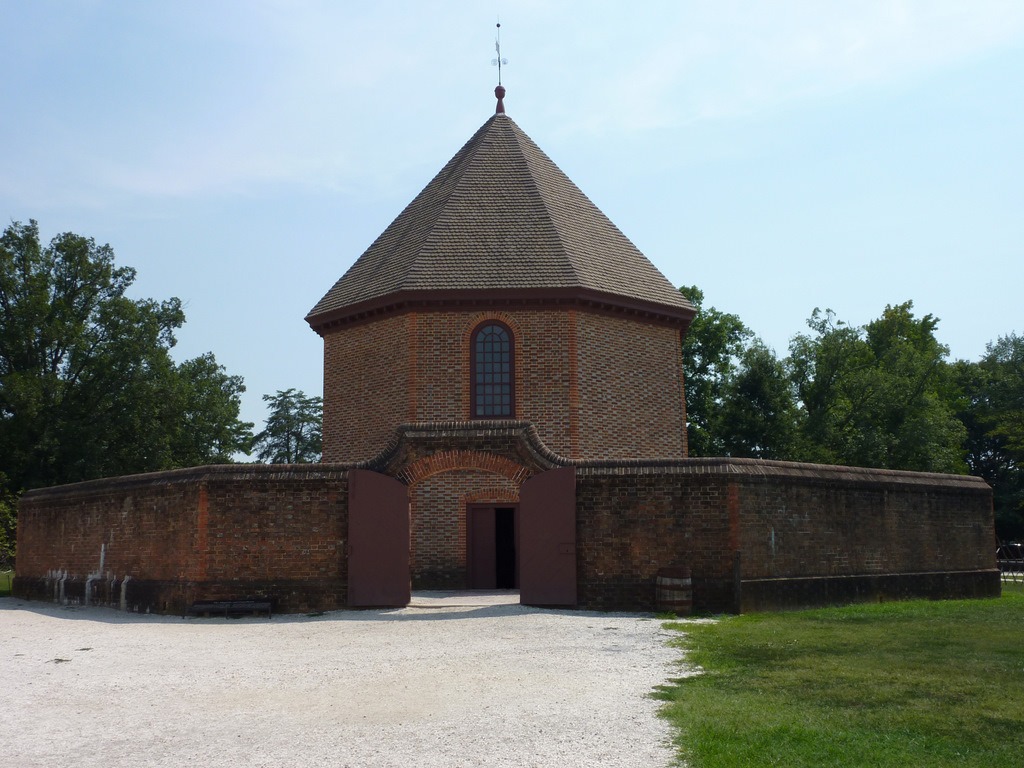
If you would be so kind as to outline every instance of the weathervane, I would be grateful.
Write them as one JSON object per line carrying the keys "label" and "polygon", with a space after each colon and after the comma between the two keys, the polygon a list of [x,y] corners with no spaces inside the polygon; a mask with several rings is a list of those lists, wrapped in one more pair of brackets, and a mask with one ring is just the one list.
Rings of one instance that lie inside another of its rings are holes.
{"label": "weathervane", "polygon": [[500,46],[500,28],[501,26],[500,21],[496,24],[497,31],[496,36],[495,49],[498,57],[491,61],[492,66],[496,65],[498,68],[498,85],[501,86],[501,67],[508,64],[508,60],[501,57]]}
{"label": "weathervane", "polygon": [[496,25],[497,30],[495,48],[498,57],[492,60],[492,65],[498,66],[498,84],[495,89],[495,95],[497,99],[496,114],[504,113],[503,98],[506,92],[501,83],[501,68],[503,64],[508,65],[508,60],[501,57],[500,44],[500,29],[501,25],[499,20]]}

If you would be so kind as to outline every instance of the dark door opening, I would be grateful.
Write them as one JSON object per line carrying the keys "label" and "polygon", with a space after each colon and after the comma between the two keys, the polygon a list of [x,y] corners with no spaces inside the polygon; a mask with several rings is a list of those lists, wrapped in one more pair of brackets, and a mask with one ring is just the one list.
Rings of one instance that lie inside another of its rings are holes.
{"label": "dark door opening", "polygon": [[496,589],[513,589],[517,587],[516,570],[515,508],[495,508],[495,551]]}
{"label": "dark door opening", "polygon": [[467,551],[467,588],[472,589],[518,589],[517,507],[471,506],[468,511]]}

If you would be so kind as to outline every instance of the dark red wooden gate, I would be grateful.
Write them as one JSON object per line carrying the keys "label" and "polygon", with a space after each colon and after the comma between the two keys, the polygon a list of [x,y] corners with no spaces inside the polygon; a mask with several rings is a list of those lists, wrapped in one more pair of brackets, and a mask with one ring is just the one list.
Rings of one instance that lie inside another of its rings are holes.
{"label": "dark red wooden gate", "polygon": [[542,606],[574,606],[577,601],[576,588],[576,501],[575,468],[567,467],[547,471],[534,476],[521,485],[519,515],[520,575],[520,599],[522,604]]}
{"label": "dark red wooden gate", "polygon": [[402,607],[409,603],[411,597],[409,507],[407,487],[397,480],[375,472],[355,469],[349,471],[348,605],[352,607]]}
{"label": "dark red wooden gate", "polygon": [[467,530],[468,544],[467,551],[468,588],[473,589],[496,589],[495,507],[480,507],[470,506]]}

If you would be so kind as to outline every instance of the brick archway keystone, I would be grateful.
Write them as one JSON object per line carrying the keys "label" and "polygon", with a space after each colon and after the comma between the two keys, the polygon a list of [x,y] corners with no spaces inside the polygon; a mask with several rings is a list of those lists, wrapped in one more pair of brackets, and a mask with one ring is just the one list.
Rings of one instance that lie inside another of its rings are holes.
{"label": "brick archway keystone", "polygon": [[446,472],[462,470],[476,470],[493,473],[503,476],[518,485],[534,474],[532,470],[501,455],[469,450],[451,450],[438,452],[418,460],[407,466],[394,477],[407,485],[412,485],[433,475]]}

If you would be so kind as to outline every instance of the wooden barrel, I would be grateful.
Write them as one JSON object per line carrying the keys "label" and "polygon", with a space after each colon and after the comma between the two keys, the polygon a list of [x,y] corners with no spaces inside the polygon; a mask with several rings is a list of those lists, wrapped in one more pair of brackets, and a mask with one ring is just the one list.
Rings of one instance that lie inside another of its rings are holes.
{"label": "wooden barrel", "polygon": [[690,569],[685,566],[659,569],[656,579],[656,607],[658,612],[671,612],[679,616],[686,616],[692,613],[692,582]]}

